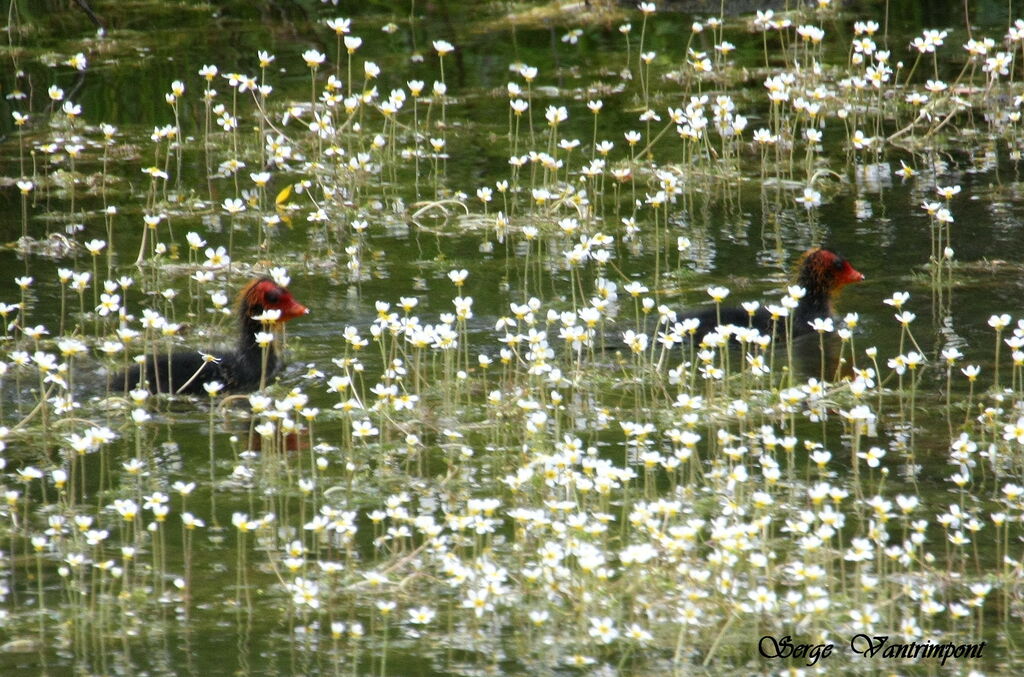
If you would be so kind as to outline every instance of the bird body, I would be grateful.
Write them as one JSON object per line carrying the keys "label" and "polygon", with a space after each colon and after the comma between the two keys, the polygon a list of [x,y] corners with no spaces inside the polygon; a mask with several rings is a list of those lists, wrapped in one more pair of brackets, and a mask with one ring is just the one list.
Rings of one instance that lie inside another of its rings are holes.
{"label": "bird body", "polygon": [[[794,336],[813,332],[811,324],[815,319],[831,317],[834,313],[834,299],[837,292],[848,284],[864,280],[864,275],[855,269],[846,259],[830,249],[814,247],[803,254],[799,263],[796,284],[805,292],[791,312],[793,319],[792,330]],[[782,321],[763,305],[750,312],[738,307],[706,308],[691,312],[684,312],[678,316],[679,321],[698,320],[698,325],[692,332],[701,338],[720,325],[750,326],[765,335],[782,334],[774,326]]]}
{"label": "bird body", "polygon": [[245,392],[259,388],[278,369],[278,359],[273,342],[264,350],[257,341],[256,333],[266,331],[266,326],[278,322],[285,322],[309,313],[309,309],[297,302],[288,291],[266,276],[250,281],[239,293],[237,305],[238,341],[233,351],[192,352],[179,351],[168,354],[147,355],[144,366],[136,364],[124,373],[125,388],[143,387],[153,392],[188,394],[204,394],[206,384],[216,381],[223,385],[225,391]]}

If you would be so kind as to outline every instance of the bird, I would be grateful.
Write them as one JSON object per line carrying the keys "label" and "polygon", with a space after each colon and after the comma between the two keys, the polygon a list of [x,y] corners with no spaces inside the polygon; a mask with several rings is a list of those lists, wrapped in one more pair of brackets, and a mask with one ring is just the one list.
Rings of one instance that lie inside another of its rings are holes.
{"label": "bird", "polygon": [[[834,299],[837,292],[846,285],[864,280],[865,276],[854,268],[847,259],[829,248],[815,247],[804,252],[799,262],[796,283],[805,292],[791,312],[793,317],[792,332],[794,337],[812,332],[812,322],[819,318],[830,318],[834,313]],[[752,313],[744,308],[732,307],[710,307],[697,311],[680,313],[676,318],[683,323],[690,319],[688,325],[692,334],[702,337],[719,325],[750,326],[765,335],[777,335],[781,338],[784,332],[781,319],[776,330],[772,312],[760,305]],[[696,327],[692,321],[699,321]]]}
{"label": "bird", "polygon": [[278,358],[272,341],[266,350],[266,360],[264,364],[264,349],[257,343],[256,332],[267,331],[265,322],[286,322],[309,313],[309,309],[297,301],[287,289],[273,281],[270,277],[261,276],[250,281],[238,294],[236,315],[238,330],[237,346],[231,351],[191,352],[181,351],[146,356],[144,373],[140,363],[123,372],[123,384],[125,388],[143,388],[153,392],[196,395],[207,392],[205,385],[217,381],[226,392],[247,392],[260,388],[278,369]]}

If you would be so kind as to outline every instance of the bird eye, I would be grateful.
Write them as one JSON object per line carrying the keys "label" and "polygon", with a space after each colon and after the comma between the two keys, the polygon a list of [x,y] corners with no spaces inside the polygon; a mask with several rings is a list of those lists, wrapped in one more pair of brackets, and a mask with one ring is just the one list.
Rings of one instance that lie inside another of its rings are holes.
{"label": "bird eye", "polygon": [[845,264],[844,260],[840,258],[836,258],[833,263],[833,267],[837,270],[842,270]]}
{"label": "bird eye", "polygon": [[265,302],[272,304],[277,303],[281,297],[281,293],[277,290],[271,290],[265,294]]}

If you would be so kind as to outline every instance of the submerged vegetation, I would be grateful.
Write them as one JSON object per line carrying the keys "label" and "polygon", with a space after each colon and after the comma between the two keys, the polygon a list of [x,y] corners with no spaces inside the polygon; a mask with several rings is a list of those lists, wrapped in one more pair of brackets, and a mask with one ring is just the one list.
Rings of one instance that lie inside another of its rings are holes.
{"label": "submerged vegetation", "polygon": [[[238,67],[208,63],[167,83],[158,126],[98,118],[74,96],[91,69],[113,67],[135,37],[116,30],[51,51],[30,48],[37,35],[11,2],[9,33],[11,130],[2,148],[8,210],[0,292],[0,619],[2,668],[89,674],[547,674],[600,671],[609,674],[945,668],[999,672],[1019,667],[1020,617],[1024,609],[1024,319],[953,296],[989,275],[977,261],[960,261],[978,223],[961,223],[975,175],[1011,194],[1022,151],[1024,20],[1010,16],[992,30],[928,27],[916,36],[892,36],[882,18],[853,16],[826,0],[782,12],[685,17],[651,1],[628,7],[593,0],[589,5],[490,4],[466,21],[466,45],[412,1],[406,16],[367,12],[347,18],[328,2],[300,41],[246,55]],[[113,377],[146,360],[234,341],[231,292],[260,274],[291,288],[312,313],[284,330],[272,312],[246,323],[263,352],[291,356],[282,374],[244,395],[207,381],[199,397],[159,394]],[[794,318],[805,288],[788,276],[804,249],[836,244],[868,278],[836,317]],[[879,255],[905,262],[896,245],[870,242],[880,193],[899,187],[914,205],[916,267],[871,283]],[[900,664],[861,654],[851,638],[884,636],[894,645],[987,645],[949,658],[903,650]],[[710,302],[719,314],[737,297],[750,317],[770,316],[769,332],[739,321],[703,335],[682,308]],[[761,636],[834,650],[765,659]],[[758,265],[727,263],[719,250],[754,241]],[[530,63],[538,30],[550,31],[551,64]],[[1017,272],[1006,249],[983,252],[992,270]],[[841,200],[856,214],[841,226],[822,216]]]}

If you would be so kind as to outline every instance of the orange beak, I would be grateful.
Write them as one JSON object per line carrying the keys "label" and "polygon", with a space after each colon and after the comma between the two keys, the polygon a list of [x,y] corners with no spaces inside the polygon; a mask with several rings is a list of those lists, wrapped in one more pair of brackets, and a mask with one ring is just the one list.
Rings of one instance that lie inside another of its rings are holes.
{"label": "orange beak", "polygon": [[838,282],[842,285],[862,281],[866,278],[864,275],[852,267],[849,262],[845,262],[845,266],[838,279]]}
{"label": "orange beak", "polygon": [[281,315],[281,321],[285,322],[310,313],[308,308],[295,300],[290,295],[285,299],[283,299],[280,305]]}

